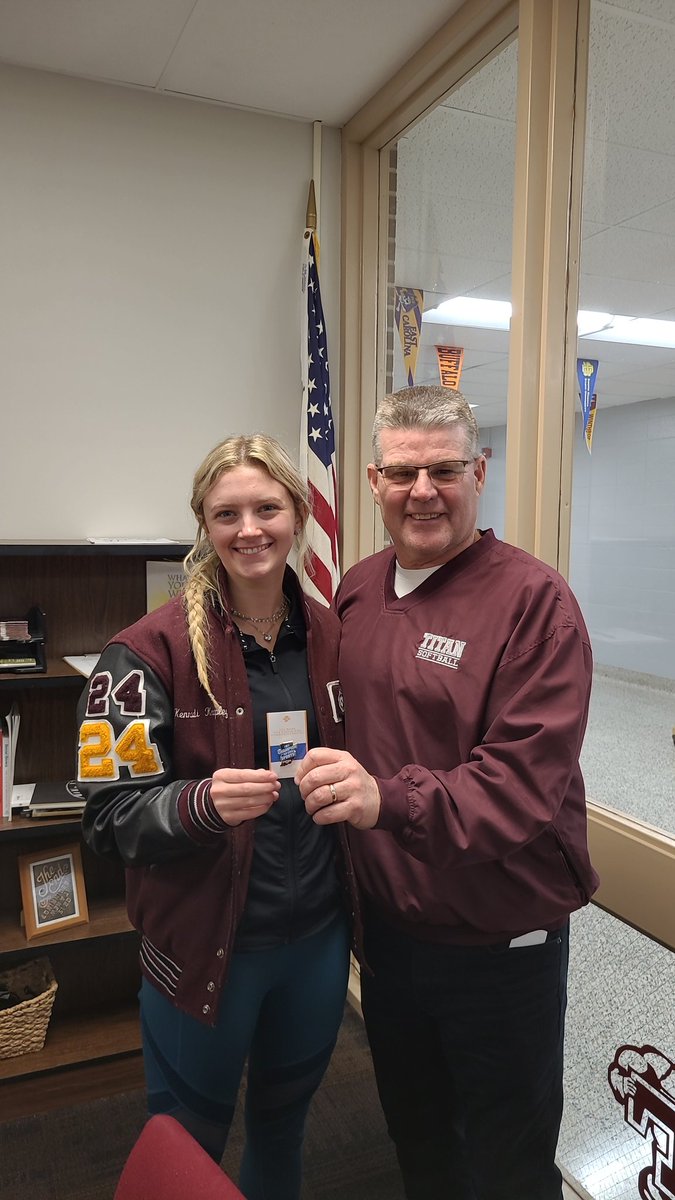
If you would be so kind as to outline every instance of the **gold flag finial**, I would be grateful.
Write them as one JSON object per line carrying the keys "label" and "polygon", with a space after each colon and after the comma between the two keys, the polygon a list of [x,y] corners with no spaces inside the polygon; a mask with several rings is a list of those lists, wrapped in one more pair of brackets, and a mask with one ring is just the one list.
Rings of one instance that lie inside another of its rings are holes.
{"label": "gold flag finial", "polygon": [[310,182],[306,213],[306,229],[315,232],[317,228],[317,218],[316,201],[314,183],[313,178]]}

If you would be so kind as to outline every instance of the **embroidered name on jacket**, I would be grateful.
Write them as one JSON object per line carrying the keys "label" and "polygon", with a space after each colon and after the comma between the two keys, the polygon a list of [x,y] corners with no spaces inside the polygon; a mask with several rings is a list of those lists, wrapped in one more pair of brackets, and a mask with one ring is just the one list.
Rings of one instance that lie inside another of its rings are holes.
{"label": "embroidered name on jacket", "polygon": [[426,631],[422,640],[417,650],[416,658],[429,661],[457,670],[467,642]]}

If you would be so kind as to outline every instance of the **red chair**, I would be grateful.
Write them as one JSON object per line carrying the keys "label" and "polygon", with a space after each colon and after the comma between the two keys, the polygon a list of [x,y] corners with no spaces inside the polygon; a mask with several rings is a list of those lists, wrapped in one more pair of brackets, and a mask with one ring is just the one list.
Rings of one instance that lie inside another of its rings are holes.
{"label": "red chair", "polygon": [[127,1160],[115,1192],[114,1200],[187,1200],[191,1197],[197,1197],[201,1200],[246,1200],[233,1182],[209,1156],[177,1120],[168,1115],[159,1114],[151,1117],[144,1127]]}

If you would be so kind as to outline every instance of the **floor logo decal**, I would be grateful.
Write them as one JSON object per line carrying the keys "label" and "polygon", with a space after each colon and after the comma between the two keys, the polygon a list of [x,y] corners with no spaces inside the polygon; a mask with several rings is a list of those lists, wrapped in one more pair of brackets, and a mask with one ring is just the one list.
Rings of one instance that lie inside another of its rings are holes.
{"label": "floor logo decal", "polygon": [[625,1122],[651,1144],[653,1162],[639,1173],[638,1187],[641,1200],[675,1200],[675,1062],[653,1046],[624,1045],[618,1048],[608,1073],[609,1084],[617,1102],[623,1106]]}

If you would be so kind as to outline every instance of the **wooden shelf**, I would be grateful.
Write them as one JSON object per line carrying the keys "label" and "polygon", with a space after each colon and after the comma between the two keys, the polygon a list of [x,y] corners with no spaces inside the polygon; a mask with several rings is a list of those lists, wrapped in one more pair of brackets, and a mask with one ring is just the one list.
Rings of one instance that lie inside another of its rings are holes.
{"label": "wooden shelf", "polygon": [[47,658],[47,670],[43,672],[32,671],[26,672],[16,672],[4,671],[0,672],[0,685],[11,685],[13,691],[19,688],[74,686],[80,685],[83,690],[85,683],[85,677],[62,658]]}
{"label": "wooden shelf", "polygon": [[47,539],[26,541],[4,540],[0,541],[0,556],[21,556],[19,557],[72,555],[79,556],[124,556],[174,560],[184,557],[192,547],[192,542],[183,540],[166,542],[138,542],[92,543],[84,539]]}
{"label": "wooden shelf", "polygon": [[133,928],[127,918],[125,907],[119,898],[91,901],[89,907],[89,921],[85,924],[68,927],[40,937],[27,940],[23,929],[18,922],[18,917],[13,919],[4,915],[0,917],[0,944],[4,953],[30,949],[37,953],[51,946],[66,942],[80,941],[132,932]]}
{"label": "wooden shelf", "polygon": [[0,837],[3,841],[32,840],[36,839],[45,840],[53,838],[79,838],[81,827],[81,815],[76,815],[72,817],[61,816],[36,819],[15,814],[10,822],[0,818]]}
{"label": "wooden shelf", "polygon": [[0,1060],[0,1082],[86,1063],[108,1059],[116,1056],[138,1052],[141,1047],[140,1021],[137,1003],[115,1009],[51,1019],[44,1048],[40,1051]]}
{"label": "wooden shelf", "polygon": [[81,819],[79,815],[74,817],[57,817],[34,819],[15,815],[10,822],[0,818],[0,837],[4,840],[42,839],[46,839],[52,836],[78,836],[81,824]]}
{"label": "wooden shelf", "polygon": [[42,830],[42,836],[48,835],[54,830],[58,830],[61,826],[74,827],[79,827],[80,821],[80,816],[53,818],[43,818],[38,821],[32,818],[15,815],[10,822],[0,819],[0,833],[3,837],[14,832],[19,836],[26,836],[35,827],[40,826]]}
{"label": "wooden shelf", "polygon": [[[0,1110],[5,1118],[39,1112],[143,1085],[137,996],[140,981],[139,938],[126,917],[124,864],[118,859],[97,857],[81,839],[80,815],[37,820],[15,816],[11,822],[0,821],[0,970],[47,954],[58,985],[44,1050],[0,1061]],[[145,614],[147,602],[146,561],[180,562],[191,548],[190,542],[91,543],[83,539],[26,542],[0,541],[0,613],[4,619],[38,606],[45,615],[47,666],[46,672],[0,671],[0,713],[5,714],[15,700],[21,713],[15,772],[15,784],[71,780],[74,775],[78,701],[87,679],[62,657],[92,653]],[[17,856],[68,842],[80,843],[89,914],[89,921],[27,940],[19,919],[22,903]]]}

